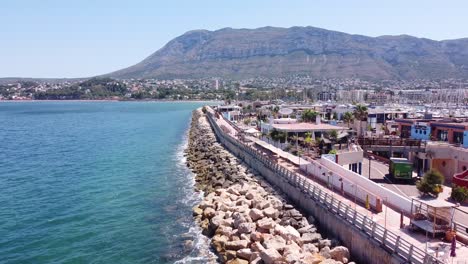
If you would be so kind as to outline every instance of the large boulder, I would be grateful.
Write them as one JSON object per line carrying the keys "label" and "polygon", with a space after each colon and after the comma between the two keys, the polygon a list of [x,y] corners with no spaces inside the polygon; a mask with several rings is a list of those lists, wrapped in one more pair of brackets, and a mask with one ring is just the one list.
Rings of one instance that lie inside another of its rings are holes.
{"label": "large boulder", "polygon": [[272,218],[272,219],[276,219],[278,218],[280,213],[279,212],[278,210],[272,207],[268,207],[264,209],[263,209],[262,213],[266,216]]}
{"label": "large boulder", "polygon": [[319,242],[322,238],[322,236],[318,233],[304,233],[303,235],[302,233],[301,240],[303,244],[311,243],[314,243]]}
{"label": "large boulder", "polygon": [[303,251],[306,252],[313,253],[311,254],[317,253],[319,252],[319,248],[318,248],[313,244],[304,244],[302,247]]}
{"label": "large boulder", "polygon": [[217,229],[215,233],[215,234],[224,235],[228,237],[231,236],[233,230],[232,227],[228,226],[226,226],[220,225]]}
{"label": "large boulder", "polygon": [[268,249],[272,248],[277,250],[278,251],[283,251],[286,246],[286,240],[279,236],[274,236],[271,238],[266,240],[261,244],[267,249]]}
{"label": "large boulder", "polygon": [[321,249],[325,247],[330,247],[331,249],[332,245],[332,241],[328,239],[323,239],[319,241],[318,246]]}
{"label": "large boulder", "polygon": [[238,229],[238,233],[243,234],[249,234],[255,231],[255,227],[256,227],[255,223],[250,223],[246,222],[248,223],[243,223],[239,224]]}
{"label": "large boulder", "polygon": [[259,220],[256,223],[259,228],[266,229],[271,229],[275,227],[276,226],[276,222],[273,219],[269,218],[263,218]]}
{"label": "large boulder", "polygon": [[321,249],[319,253],[322,256],[327,259],[331,258],[330,252],[330,248],[329,247],[325,247]]}
{"label": "large boulder", "polygon": [[345,263],[347,263],[350,257],[350,255],[349,251],[346,247],[340,246],[334,248],[329,252],[332,259]]}
{"label": "large boulder", "polygon": [[281,259],[282,257],[279,252],[275,249],[273,248],[269,248],[271,249],[266,249],[261,251],[260,254],[261,259],[263,260],[265,264],[273,264]]}
{"label": "large boulder", "polygon": [[234,250],[236,251],[240,249],[247,248],[249,244],[249,241],[245,240],[239,240],[235,241],[230,241],[225,243],[225,249],[228,250]]}
{"label": "large boulder", "polygon": [[203,214],[203,208],[202,210],[199,206],[195,206],[194,208],[193,206],[193,216],[203,215],[201,214]]}
{"label": "large boulder", "polygon": [[295,229],[293,227],[289,226],[284,227],[280,225],[276,225],[274,229],[275,233],[279,234],[282,237],[286,240],[288,241],[290,240],[295,241],[299,241],[301,237],[300,238],[300,233]]}
{"label": "large boulder", "polygon": [[283,207],[283,203],[277,198],[273,196],[269,196],[268,201],[272,207],[278,210],[281,210]]}
{"label": "large boulder", "polygon": [[225,263],[230,264],[247,264],[250,262],[244,259],[236,258],[231,260],[230,260],[227,262]]}
{"label": "large boulder", "polygon": [[264,215],[263,215],[262,211],[256,208],[254,208],[250,210],[249,213],[250,218],[254,221],[256,221],[262,218],[263,218]]}
{"label": "large boulder", "polygon": [[208,219],[210,219],[215,216],[216,212],[212,207],[208,207],[204,209],[203,214],[203,218]]}
{"label": "large boulder", "polygon": [[237,257],[240,258],[247,260],[251,260],[250,259],[252,255],[252,250],[249,248],[243,248],[245,249],[241,249],[237,251]]}

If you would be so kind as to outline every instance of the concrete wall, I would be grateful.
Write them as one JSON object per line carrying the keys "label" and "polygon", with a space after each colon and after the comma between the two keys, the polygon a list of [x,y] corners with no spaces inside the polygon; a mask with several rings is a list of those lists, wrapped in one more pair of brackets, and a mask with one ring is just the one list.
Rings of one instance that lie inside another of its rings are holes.
{"label": "concrete wall", "polygon": [[320,226],[321,230],[341,240],[350,251],[352,255],[352,259],[360,263],[401,263],[404,261],[398,256],[382,249],[380,245],[354,226],[351,225],[344,220],[333,213],[326,207],[313,199],[302,190],[289,182],[252,155],[242,149],[237,145],[232,143],[221,135],[219,131],[215,129],[215,132],[218,133],[218,139],[228,150],[239,158],[243,160],[252,168],[259,172],[270,184],[284,192],[288,197],[293,202],[308,214],[313,215]]}
{"label": "concrete wall", "polygon": [[[325,159],[321,159],[319,163],[328,169],[326,170],[332,170],[340,174],[338,175],[357,185],[368,193],[370,193],[373,197],[371,200],[373,206],[379,206],[376,204],[379,200],[381,202],[386,198],[389,205],[396,209],[397,208],[403,212],[407,214],[411,214],[411,201],[408,199],[358,174],[342,167],[340,165]],[[362,200],[365,195],[364,191],[358,198]]]}
{"label": "concrete wall", "polygon": [[[342,190],[341,187],[343,184],[343,192],[347,195],[354,198],[357,202],[364,203],[368,196],[370,207],[373,209],[380,212],[382,208],[382,199],[377,195],[366,189],[358,184],[353,183],[353,179],[345,174],[350,171],[327,159],[322,158],[321,160],[326,160],[325,164],[335,164],[340,167],[339,171],[333,169],[333,173],[330,173],[332,170],[325,165],[309,159],[310,164],[305,165],[301,165],[301,170],[305,172],[310,175],[315,181],[319,181],[325,184],[329,188],[339,192]],[[358,174],[355,174],[360,176],[361,178],[362,176]]]}

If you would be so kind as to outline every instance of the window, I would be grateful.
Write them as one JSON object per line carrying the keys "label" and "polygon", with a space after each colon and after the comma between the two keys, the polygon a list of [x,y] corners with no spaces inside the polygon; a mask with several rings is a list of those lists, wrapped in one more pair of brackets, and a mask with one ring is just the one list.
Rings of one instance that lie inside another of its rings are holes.
{"label": "window", "polygon": [[463,132],[453,132],[453,139],[454,143],[459,144],[461,144],[463,141]]}

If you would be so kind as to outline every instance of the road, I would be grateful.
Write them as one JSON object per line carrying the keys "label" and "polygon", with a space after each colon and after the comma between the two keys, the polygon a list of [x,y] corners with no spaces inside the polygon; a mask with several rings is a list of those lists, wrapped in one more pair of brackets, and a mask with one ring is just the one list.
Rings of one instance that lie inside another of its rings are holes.
{"label": "road", "polygon": [[[419,196],[419,193],[414,183],[393,183],[390,178],[388,178],[389,169],[388,165],[378,161],[372,160],[371,163],[371,180],[377,183],[381,184],[385,187],[395,192],[408,198]],[[459,211],[455,212],[454,219],[455,221],[461,223],[466,226],[468,226],[468,206],[465,204],[458,207]],[[438,199],[445,200],[451,202],[450,196],[451,188],[447,186],[444,186],[444,191],[439,195]],[[362,171],[363,169],[363,176],[368,177],[369,173],[369,160],[364,157]]]}
{"label": "road", "polygon": [[[381,184],[385,187],[394,191],[397,193],[406,197],[418,196],[419,194],[414,183],[394,182],[388,177],[389,169],[388,165],[378,161],[372,159],[371,164],[371,180],[377,183]],[[369,159],[363,158],[362,173],[364,177],[368,177],[369,173]]]}

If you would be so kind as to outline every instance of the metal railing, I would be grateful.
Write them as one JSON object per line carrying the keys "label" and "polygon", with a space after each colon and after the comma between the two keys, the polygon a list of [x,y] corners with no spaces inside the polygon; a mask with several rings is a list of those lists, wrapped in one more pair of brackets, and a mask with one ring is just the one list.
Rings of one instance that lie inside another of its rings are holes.
{"label": "metal railing", "polygon": [[393,254],[397,255],[407,262],[420,264],[433,263],[441,263],[438,259],[410,243],[400,236],[389,230],[360,213],[352,207],[335,198],[334,194],[324,190],[321,187],[302,176],[288,170],[250,146],[222,132],[214,120],[212,114],[208,113],[208,119],[218,138],[226,141],[242,150],[264,165],[264,166],[273,171],[291,185],[300,189],[305,193],[313,200],[319,203],[325,208],[351,225],[355,227],[371,239],[380,244],[382,248]]}

